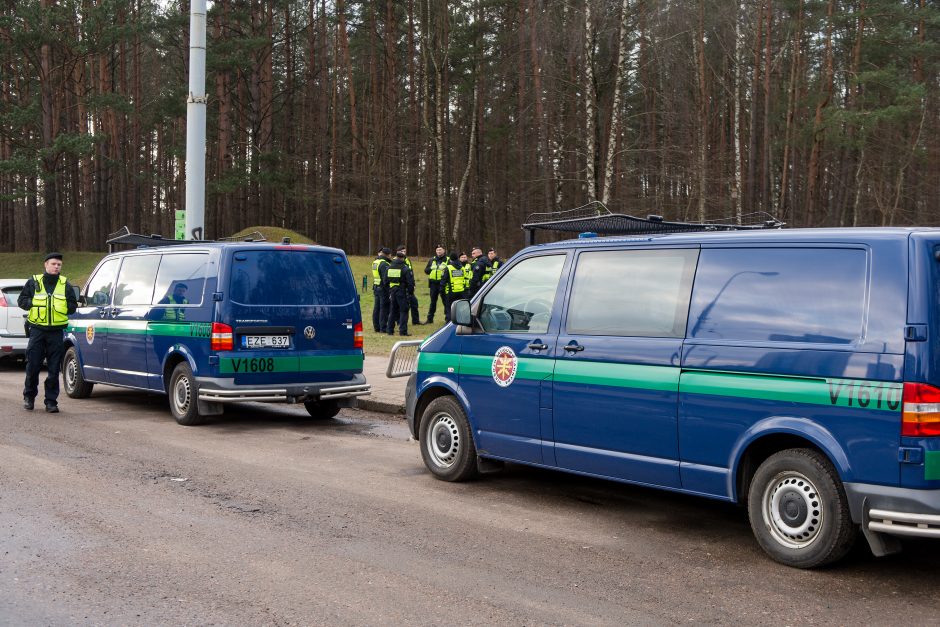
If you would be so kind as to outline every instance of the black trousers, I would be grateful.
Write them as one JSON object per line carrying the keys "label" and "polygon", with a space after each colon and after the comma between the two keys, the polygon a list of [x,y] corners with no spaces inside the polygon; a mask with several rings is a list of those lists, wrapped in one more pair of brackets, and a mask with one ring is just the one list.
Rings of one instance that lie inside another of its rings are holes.
{"label": "black trousers", "polygon": [[408,331],[408,318],[409,312],[410,296],[406,289],[399,287],[395,287],[390,290],[390,298],[391,304],[386,331],[390,335],[394,334],[396,322],[398,325],[400,334],[406,334]]}
{"label": "black trousers", "polygon": [[418,300],[415,294],[413,293],[408,295],[410,307],[412,322],[413,324],[418,325],[421,323],[419,309]]}
{"label": "black trousers", "polygon": [[59,395],[59,374],[64,352],[64,331],[61,327],[51,329],[31,326],[26,355],[27,360],[25,385],[23,393],[24,397],[35,399],[38,394],[38,383],[40,370],[44,359],[47,363],[47,376],[44,383],[45,393],[45,402],[55,404]]}
{"label": "black trousers", "polygon": [[448,323],[450,319],[450,313],[447,304],[447,297],[439,282],[429,282],[430,296],[430,303],[428,311],[427,320],[428,322],[432,322],[436,312],[437,302],[438,298],[440,298],[445,319]]}
{"label": "black trousers", "polygon": [[380,286],[373,286],[374,304],[372,318],[374,331],[379,332],[387,332],[387,322],[389,315],[389,296],[386,290]]}

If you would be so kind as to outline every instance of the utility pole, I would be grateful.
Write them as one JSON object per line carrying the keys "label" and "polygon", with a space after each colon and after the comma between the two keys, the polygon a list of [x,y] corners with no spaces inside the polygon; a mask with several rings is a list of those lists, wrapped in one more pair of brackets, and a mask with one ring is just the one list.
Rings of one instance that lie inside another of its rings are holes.
{"label": "utility pole", "polygon": [[189,93],[187,101],[186,193],[185,232],[183,239],[205,239],[205,163],[206,141],[206,94],[205,90],[206,46],[206,0],[191,0],[190,25]]}

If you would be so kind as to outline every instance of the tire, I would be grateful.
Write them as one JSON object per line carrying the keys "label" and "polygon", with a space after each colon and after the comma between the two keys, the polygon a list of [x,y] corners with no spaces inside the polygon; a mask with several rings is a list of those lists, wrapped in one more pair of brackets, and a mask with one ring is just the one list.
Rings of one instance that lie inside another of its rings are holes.
{"label": "tire", "polygon": [[477,475],[477,454],[470,427],[465,414],[459,403],[453,397],[443,396],[432,401],[423,412],[420,425],[419,440],[422,456],[426,466],[436,478],[446,481],[457,482],[469,479]]}
{"label": "tire", "polygon": [[340,407],[337,401],[333,400],[317,401],[319,400],[309,400],[304,402],[304,407],[312,418],[320,420],[327,420],[336,416],[340,412]]}
{"label": "tire", "polygon": [[178,424],[185,426],[196,426],[204,423],[207,419],[198,413],[198,404],[197,399],[198,389],[189,364],[185,361],[178,364],[173,370],[168,388],[170,410]]}
{"label": "tire", "polygon": [[69,347],[64,356],[61,370],[63,374],[63,382],[66,393],[69,398],[78,399],[86,398],[91,395],[94,385],[93,383],[86,382],[83,376],[82,369],[77,356],[77,350],[73,347]]}
{"label": "tire", "polygon": [[816,450],[802,448],[784,450],[771,456],[760,465],[751,482],[748,495],[748,512],[752,530],[762,549],[775,560],[788,566],[799,568],[813,568],[833,563],[844,557],[851,549],[857,537],[858,528],[852,521],[844,489],[835,469],[826,457]]}

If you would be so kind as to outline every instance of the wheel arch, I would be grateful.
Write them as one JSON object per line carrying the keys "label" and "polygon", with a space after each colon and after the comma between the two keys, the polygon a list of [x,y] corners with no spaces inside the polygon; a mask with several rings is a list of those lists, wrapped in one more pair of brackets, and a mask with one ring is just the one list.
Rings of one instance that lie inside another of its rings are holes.
{"label": "wheel arch", "polygon": [[190,353],[181,347],[178,348],[174,347],[168,352],[163,361],[162,372],[162,379],[164,391],[168,392],[168,388],[173,371],[179,363],[187,362],[195,375],[196,369],[195,361]]}
{"label": "wheel arch", "polygon": [[751,480],[760,465],[772,455],[783,450],[798,448],[806,448],[814,450],[825,456],[835,469],[841,481],[851,481],[851,466],[842,447],[831,433],[815,423],[800,418],[794,419],[781,418],[771,420],[764,424],[756,425],[743,436],[734,450],[733,472],[728,476],[732,483],[729,491],[734,501],[740,504],[746,503]]}
{"label": "wheel arch", "polygon": [[413,431],[412,435],[417,439],[420,433],[423,414],[428,405],[435,400],[443,396],[454,396],[464,413],[470,426],[471,436],[475,438],[473,422],[469,408],[468,400],[454,381],[445,377],[434,377],[427,380],[417,398],[414,412]]}

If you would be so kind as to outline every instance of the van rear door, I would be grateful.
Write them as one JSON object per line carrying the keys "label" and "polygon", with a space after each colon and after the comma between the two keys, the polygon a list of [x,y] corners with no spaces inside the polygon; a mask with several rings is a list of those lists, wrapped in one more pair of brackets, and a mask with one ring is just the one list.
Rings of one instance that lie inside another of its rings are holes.
{"label": "van rear door", "polygon": [[228,289],[224,295],[218,320],[232,328],[234,349],[220,355],[219,369],[222,376],[233,376],[236,384],[263,385],[349,381],[362,370],[363,352],[356,344],[356,328],[361,332],[361,313],[352,275],[346,256],[340,251],[308,246],[285,246],[258,249],[235,249],[230,253]]}

